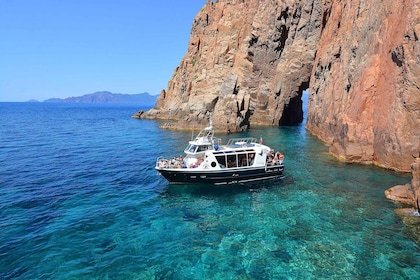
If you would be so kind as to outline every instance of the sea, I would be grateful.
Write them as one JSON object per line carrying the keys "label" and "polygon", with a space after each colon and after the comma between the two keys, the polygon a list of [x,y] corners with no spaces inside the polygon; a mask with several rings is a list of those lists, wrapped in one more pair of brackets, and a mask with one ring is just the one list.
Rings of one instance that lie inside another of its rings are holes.
{"label": "sea", "polygon": [[[205,185],[171,185],[154,170],[157,156],[175,156],[181,154],[192,136],[199,132],[166,130],[160,129],[161,121],[132,119],[131,115],[141,109],[135,106],[100,106],[76,104],[27,103],[0,103],[0,279],[416,279],[420,279],[420,247],[394,209],[402,207],[387,200],[383,192],[393,186],[410,182],[411,174],[402,174],[372,166],[341,163],[328,153],[328,147],[310,134],[304,126],[282,127],[254,127],[240,136],[260,138],[267,144],[285,155],[285,170],[283,179],[255,183],[219,186]],[[226,141],[234,135],[222,134],[216,135]]]}

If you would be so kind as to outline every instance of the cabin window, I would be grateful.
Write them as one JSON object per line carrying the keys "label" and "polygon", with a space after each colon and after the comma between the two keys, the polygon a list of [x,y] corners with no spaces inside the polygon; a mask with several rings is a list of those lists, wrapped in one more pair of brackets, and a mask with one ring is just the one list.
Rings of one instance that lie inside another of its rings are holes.
{"label": "cabin window", "polygon": [[255,153],[249,153],[248,156],[248,162],[249,166],[253,165],[255,157]]}
{"label": "cabin window", "polygon": [[219,164],[221,168],[226,168],[226,160],[225,155],[220,155],[216,156],[216,159]]}
{"label": "cabin window", "polygon": [[255,156],[255,152],[244,151],[240,151],[242,152],[238,154],[234,154],[230,152],[229,153],[225,153],[217,152],[213,153],[218,163],[221,168],[224,168],[229,167],[227,168],[243,167],[252,166],[254,162]]}
{"label": "cabin window", "polygon": [[247,154],[243,153],[245,154],[238,154],[238,165],[239,167],[248,166]]}
{"label": "cabin window", "polygon": [[227,166],[228,168],[232,168],[237,167],[237,159],[236,154],[232,154],[234,155],[227,155]]}

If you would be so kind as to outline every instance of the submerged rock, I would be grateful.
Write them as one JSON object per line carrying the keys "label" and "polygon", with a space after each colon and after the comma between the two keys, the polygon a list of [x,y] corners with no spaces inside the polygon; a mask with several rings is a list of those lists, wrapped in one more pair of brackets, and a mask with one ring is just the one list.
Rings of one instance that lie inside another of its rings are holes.
{"label": "submerged rock", "polygon": [[401,209],[396,209],[395,211],[401,218],[403,222],[407,227],[406,231],[406,234],[418,244],[420,244],[420,215],[417,209],[413,208],[403,208]]}

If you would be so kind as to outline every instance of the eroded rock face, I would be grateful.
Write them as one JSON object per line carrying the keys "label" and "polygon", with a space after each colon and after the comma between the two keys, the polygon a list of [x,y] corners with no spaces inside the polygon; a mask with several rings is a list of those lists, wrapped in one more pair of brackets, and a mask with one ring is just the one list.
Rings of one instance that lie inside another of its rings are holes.
{"label": "eroded rock face", "polygon": [[324,7],[321,1],[298,1],[221,0],[213,2],[209,0],[194,20],[187,53],[169,82],[167,91],[162,92],[154,109],[146,113],[141,117],[178,120],[168,126],[187,128],[206,126],[209,112],[212,112],[213,126],[218,130],[235,132],[248,129],[250,125],[272,125],[301,123],[303,116],[301,100],[302,90],[309,88],[309,81],[320,36],[322,17]]}
{"label": "eroded rock face", "polygon": [[187,53],[152,110],[144,113],[141,117],[175,120],[168,127],[188,129],[206,126],[210,111],[215,129],[223,131],[242,131],[253,125],[289,125],[301,122],[303,117],[301,99],[302,91],[309,88],[308,120],[306,128],[321,139],[331,145],[330,151],[341,159],[351,162],[374,163],[383,167],[410,172],[411,155],[420,152],[420,0],[397,1],[387,0],[360,1],[318,0],[305,1],[287,0],[209,0],[194,19]]}
{"label": "eroded rock face", "polygon": [[307,128],[324,141],[331,144],[330,149],[332,153],[346,161],[372,163],[385,167],[403,171],[410,171],[412,156],[420,151],[420,45],[418,37],[420,33],[420,1],[363,1],[333,1],[331,8],[328,12],[328,19],[322,34],[311,78]]}

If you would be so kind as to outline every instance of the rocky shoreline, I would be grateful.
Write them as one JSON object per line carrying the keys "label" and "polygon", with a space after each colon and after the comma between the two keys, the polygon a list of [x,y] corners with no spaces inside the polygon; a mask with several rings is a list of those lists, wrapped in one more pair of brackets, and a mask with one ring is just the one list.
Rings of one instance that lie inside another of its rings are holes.
{"label": "rocky shoreline", "polygon": [[386,198],[400,205],[402,207],[395,210],[396,214],[401,218],[403,222],[407,227],[408,231],[408,235],[412,238],[420,245],[420,153],[418,158],[417,156],[414,161],[411,165],[412,175],[413,176],[411,182],[404,185],[397,185],[385,191]]}

